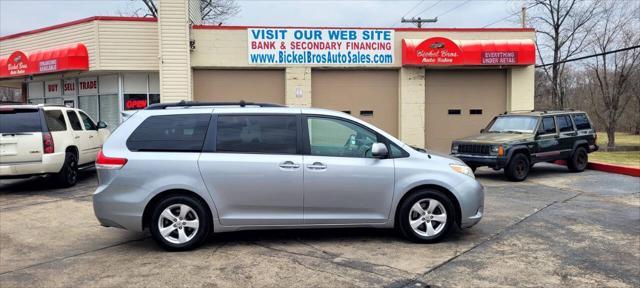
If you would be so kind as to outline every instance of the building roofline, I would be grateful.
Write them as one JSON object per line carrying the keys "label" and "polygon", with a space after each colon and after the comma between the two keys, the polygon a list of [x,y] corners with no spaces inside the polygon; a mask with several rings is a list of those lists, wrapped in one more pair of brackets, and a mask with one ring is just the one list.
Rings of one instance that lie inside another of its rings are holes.
{"label": "building roofline", "polygon": [[380,27],[348,27],[326,26],[313,27],[291,26],[242,26],[232,25],[228,26],[210,25],[193,25],[192,29],[217,30],[244,30],[250,28],[272,28],[295,29],[363,29],[361,30],[370,29],[387,29],[396,31],[419,32],[535,32],[535,28],[402,28]]}
{"label": "building roofline", "polygon": [[93,16],[90,17],[63,23],[27,31],[21,32],[0,37],[0,41],[17,38],[24,36],[35,34],[43,32],[57,29],[81,24],[98,20],[103,21],[125,21],[148,22],[157,22],[157,18],[145,17],[133,17],[111,16]]}
{"label": "building roofline", "polygon": [[[245,30],[248,28],[273,28],[296,29],[388,29],[396,31],[409,32],[535,32],[535,28],[401,28],[379,27],[348,27],[326,26],[307,27],[297,26],[249,26],[231,25],[227,26],[209,25],[192,25],[193,29],[226,30]],[[157,22],[157,18],[147,17],[134,17],[112,16],[94,16],[54,25],[3,36],[0,36],[0,41],[12,39],[71,26],[99,20],[102,21],[123,21],[146,22]]]}

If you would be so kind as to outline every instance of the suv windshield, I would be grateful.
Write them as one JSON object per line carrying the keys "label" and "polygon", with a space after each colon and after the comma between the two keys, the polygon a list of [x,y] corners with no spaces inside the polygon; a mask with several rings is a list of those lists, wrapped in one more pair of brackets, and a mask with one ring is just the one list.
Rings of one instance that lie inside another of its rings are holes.
{"label": "suv windshield", "polygon": [[486,131],[492,133],[533,133],[536,127],[538,117],[532,116],[502,116],[498,117],[491,123]]}
{"label": "suv windshield", "polygon": [[17,133],[38,132],[42,131],[40,114],[38,109],[25,109],[21,108],[17,109],[9,108],[0,108],[0,133]]}

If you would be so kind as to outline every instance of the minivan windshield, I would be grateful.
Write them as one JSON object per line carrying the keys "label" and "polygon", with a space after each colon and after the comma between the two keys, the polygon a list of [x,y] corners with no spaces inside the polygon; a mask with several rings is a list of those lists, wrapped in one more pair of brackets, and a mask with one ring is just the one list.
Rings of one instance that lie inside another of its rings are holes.
{"label": "minivan windshield", "polygon": [[485,130],[490,133],[533,133],[537,125],[538,117],[532,116],[501,116],[496,118],[495,118],[493,122],[489,124],[489,127]]}
{"label": "minivan windshield", "polygon": [[38,132],[42,132],[41,121],[38,109],[28,109],[20,108],[16,109],[12,108],[0,108],[0,133],[17,133]]}

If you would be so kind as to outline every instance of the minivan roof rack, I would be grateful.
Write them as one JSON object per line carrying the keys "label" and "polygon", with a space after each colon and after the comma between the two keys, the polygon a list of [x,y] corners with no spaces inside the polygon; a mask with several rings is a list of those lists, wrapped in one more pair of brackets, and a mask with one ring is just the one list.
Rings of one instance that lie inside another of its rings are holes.
{"label": "minivan roof rack", "polygon": [[246,102],[242,100],[238,102],[207,102],[187,101],[183,100],[179,102],[152,104],[144,109],[151,110],[157,110],[164,109],[172,107],[181,107],[204,106],[238,106],[243,107],[248,106],[271,107],[287,107],[279,104],[267,103],[262,103]]}

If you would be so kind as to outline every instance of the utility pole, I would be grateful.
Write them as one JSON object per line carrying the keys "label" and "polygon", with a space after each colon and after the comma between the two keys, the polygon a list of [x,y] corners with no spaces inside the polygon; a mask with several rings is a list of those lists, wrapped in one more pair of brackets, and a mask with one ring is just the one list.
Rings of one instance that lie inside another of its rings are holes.
{"label": "utility pole", "polygon": [[521,11],[521,24],[522,28],[526,28],[526,7],[524,6],[522,6]]}
{"label": "utility pole", "polygon": [[418,28],[422,28],[422,23],[433,23],[438,21],[438,18],[424,19],[420,18],[422,17],[416,17],[418,18],[413,17],[410,19],[405,19],[404,16],[401,20],[402,23],[412,23],[416,24]]}

